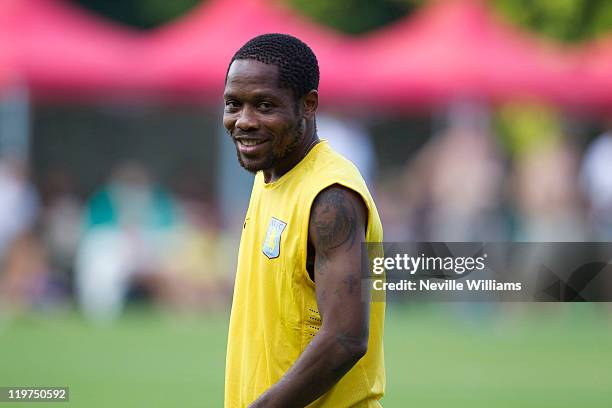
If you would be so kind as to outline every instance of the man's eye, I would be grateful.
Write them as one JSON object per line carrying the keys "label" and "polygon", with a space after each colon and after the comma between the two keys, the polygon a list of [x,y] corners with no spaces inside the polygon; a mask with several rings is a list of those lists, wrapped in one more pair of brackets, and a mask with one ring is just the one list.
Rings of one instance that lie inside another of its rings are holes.
{"label": "man's eye", "polygon": [[229,100],[225,102],[225,108],[229,110],[236,109],[239,107],[239,103],[237,101],[231,100]]}
{"label": "man's eye", "polygon": [[268,102],[260,102],[258,105],[258,109],[263,111],[267,111],[271,109],[272,109],[272,104]]}

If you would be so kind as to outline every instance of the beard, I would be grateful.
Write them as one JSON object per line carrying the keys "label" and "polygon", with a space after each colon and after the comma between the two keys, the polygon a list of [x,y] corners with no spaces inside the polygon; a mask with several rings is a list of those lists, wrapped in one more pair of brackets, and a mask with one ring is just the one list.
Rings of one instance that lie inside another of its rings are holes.
{"label": "beard", "polygon": [[238,161],[241,167],[253,174],[255,174],[259,171],[271,169],[277,162],[282,160],[297,150],[303,142],[305,131],[305,126],[302,120],[298,120],[294,124],[286,133],[283,139],[290,137],[288,141],[282,140],[280,146],[272,148],[265,157],[262,162],[256,163],[246,163],[243,159],[236,144],[236,150]]}

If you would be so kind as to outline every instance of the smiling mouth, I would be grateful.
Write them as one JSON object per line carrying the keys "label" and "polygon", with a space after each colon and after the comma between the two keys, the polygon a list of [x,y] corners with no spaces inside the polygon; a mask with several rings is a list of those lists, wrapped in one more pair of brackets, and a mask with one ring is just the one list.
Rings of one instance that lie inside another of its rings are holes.
{"label": "smiling mouth", "polygon": [[245,146],[256,146],[264,143],[268,141],[267,140],[249,139],[237,139],[237,142],[242,145]]}

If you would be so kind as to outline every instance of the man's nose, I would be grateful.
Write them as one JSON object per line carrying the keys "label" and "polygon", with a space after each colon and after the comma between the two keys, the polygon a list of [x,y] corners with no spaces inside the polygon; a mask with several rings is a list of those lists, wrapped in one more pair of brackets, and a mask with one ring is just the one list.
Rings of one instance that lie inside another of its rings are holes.
{"label": "man's nose", "polygon": [[241,130],[246,131],[250,130],[257,129],[258,125],[257,119],[255,114],[250,107],[245,106],[241,111],[239,116],[236,122],[235,126]]}

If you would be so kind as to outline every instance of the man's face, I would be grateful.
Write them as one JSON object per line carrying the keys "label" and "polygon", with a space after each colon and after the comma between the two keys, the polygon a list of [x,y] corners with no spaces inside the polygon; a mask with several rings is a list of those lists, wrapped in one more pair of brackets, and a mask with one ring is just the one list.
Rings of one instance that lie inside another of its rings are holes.
{"label": "man's face", "polygon": [[255,60],[235,60],[231,65],[227,77],[224,94],[225,105],[223,123],[236,145],[238,159],[242,167],[253,173],[262,170],[270,170],[283,164],[304,140],[304,124],[300,113],[301,109],[297,109],[294,94],[290,89],[280,87],[278,67],[272,64],[268,65]]}

